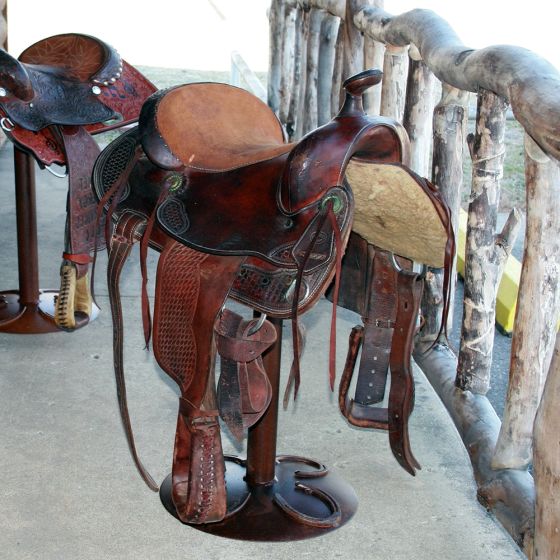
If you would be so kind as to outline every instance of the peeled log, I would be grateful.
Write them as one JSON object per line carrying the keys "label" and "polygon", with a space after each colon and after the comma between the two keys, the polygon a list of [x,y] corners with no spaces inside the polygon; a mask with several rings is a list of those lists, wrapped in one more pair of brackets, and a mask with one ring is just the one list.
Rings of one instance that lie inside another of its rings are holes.
{"label": "peeled log", "polygon": [[552,64],[527,49],[505,45],[493,46],[477,50],[466,47],[446,21],[430,10],[416,9],[394,17],[380,8],[366,7],[356,14],[354,21],[359,29],[376,40],[397,46],[415,45],[426,64],[440,80],[462,90],[477,92],[480,88],[491,91],[504,98],[510,103],[515,117],[545,152],[555,158],[560,158],[560,73]]}
{"label": "peeled log", "polygon": [[[441,99],[434,109],[433,124],[433,146],[432,181],[438,187],[451,211],[451,216],[454,233],[457,241],[460,198],[463,181],[463,148],[466,139],[468,93],[443,83]],[[432,342],[438,335],[440,329],[443,295],[442,297],[443,275],[443,270],[430,269],[427,276],[421,307],[425,322],[420,334],[420,339],[425,342]],[[450,311],[453,307],[454,288],[452,289]],[[452,315],[448,319],[448,329],[452,323]],[[453,282],[456,274],[452,273],[451,277]]]}
{"label": "peeled log", "polygon": [[503,163],[505,156],[505,114],[508,103],[491,92],[481,91],[478,96],[476,130],[475,135],[469,135],[468,142],[473,163],[471,192],[468,213],[465,260],[463,318],[457,376],[457,387],[484,395],[489,390],[494,332],[496,296],[504,262],[508,255],[496,241],[495,233],[500,195],[500,181],[503,174]]}
{"label": "peeled log", "polygon": [[301,136],[301,132],[303,129],[303,112],[302,101],[305,95],[306,75],[307,37],[308,26],[307,11],[299,8],[297,12],[295,26],[295,40],[293,70],[293,89],[286,121],[282,121],[286,128],[289,140],[292,141]]}
{"label": "peeled log", "polygon": [[533,479],[527,471],[507,469],[495,470],[489,465],[501,422],[485,395],[476,395],[468,391],[462,391],[455,386],[456,357],[448,347],[438,344],[430,349],[430,344],[420,344],[415,348],[414,359],[424,372],[448,411],[457,429],[471,460],[474,475],[478,488],[478,499],[488,510],[492,511],[518,545],[524,549],[526,553],[532,548],[533,531],[534,489]]}
{"label": "peeled log", "polygon": [[[364,37],[364,65],[366,69],[383,69],[383,64],[385,47],[384,44],[378,42],[368,37]],[[382,84],[377,84],[366,91],[363,95],[364,110],[371,115],[380,115],[381,93]]]}
{"label": "peeled log", "polygon": [[278,114],[280,106],[280,86],[282,71],[282,50],[283,24],[284,2],[281,0],[273,0],[269,10],[269,28],[270,40],[269,63],[268,90],[268,104],[274,112]]}
{"label": "peeled log", "polygon": [[343,81],[351,76],[364,70],[364,40],[362,34],[353,23],[354,17],[363,7],[369,0],[347,0],[346,5],[346,12],[344,30],[344,43],[343,64],[342,77]]}
{"label": "peeled log", "polygon": [[532,456],[532,429],[537,408],[553,351],[560,306],[560,220],[560,163],[549,158],[527,135],[525,142],[526,157],[525,161],[526,173],[527,220],[524,252],[512,344],[508,390],[502,426],[492,465],[497,468],[523,468],[530,463]]}
{"label": "peeled log", "polygon": [[380,111],[381,115],[393,118],[401,123],[403,119],[406,96],[406,87],[408,71],[408,49],[391,45],[386,45],[383,68],[383,75],[381,98],[381,107]]}
{"label": "peeled log", "polygon": [[429,167],[432,142],[432,125],[434,104],[433,100],[434,76],[421,60],[414,59],[411,52],[411,59],[409,63],[406,97],[403,120],[403,124],[408,134],[410,141],[410,166],[415,172],[424,177],[429,176]]}
{"label": "peeled log", "polygon": [[284,15],[282,47],[282,69],[280,83],[280,93],[279,116],[281,123],[287,122],[291,96],[294,89],[294,65],[296,40],[295,36],[296,30],[296,19],[297,11],[295,6],[286,5]]}
{"label": "peeled log", "polygon": [[322,22],[326,14],[323,10],[315,9],[311,9],[309,17],[309,32],[307,44],[307,73],[305,99],[303,117],[303,134],[315,129],[318,125],[318,102],[317,97],[319,66],[319,52],[321,36],[321,30]]}
{"label": "peeled log", "polygon": [[321,37],[319,49],[318,76],[318,125],[320,126],[328,122],[331,118],[331,92],[333,85],[333,79],[335,66],[337,37],[341,21],[339,17],[326,13],[322,24]]}
{"label": "peeled log", "polygon": [[560,558],[560,407],[560,335],[557,335],[554,354],[535,422],[534,431],[534,447],[533,459],[536,494],[535,523],[534,554],[533,558],[540,560],[555,560]]}

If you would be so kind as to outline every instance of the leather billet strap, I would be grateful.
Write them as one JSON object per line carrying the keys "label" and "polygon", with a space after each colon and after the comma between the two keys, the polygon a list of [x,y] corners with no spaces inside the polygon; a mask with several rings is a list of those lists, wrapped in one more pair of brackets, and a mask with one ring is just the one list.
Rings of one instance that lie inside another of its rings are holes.
{"label": "leather billet strap", "polygon": [[[422,279],[418,273],[402,269],[392,273],[387,266],[392,266],[388,253],[375,250],[373,268],[377,274],[385,274],[385,280],[371,282],[372,290],[378,293],[369,295],[369,303],[381,302],[385,306],[383,319],[371,320],[376,314],[376,309],[368,309],[369,318],[365,327],[357,326],[351,332],[346,363],[339,387],[339,408],[350,423],[359,427],[388,430],[391,449],[399,464],[413,476],[420,467],[411,451],[408,430],[408,421],[414,405],[414,382],[410,363],[414,336],[422,292]],[[348,395],[360,348],[362,348],[362,361],[359,372],[355,400]],[[391,382],[387,407],[370,406],[383,398],[384,384],[387,374],[387,366],[390,366]],[[395,298],[388,295],[390,285],[395,289]],[[373,349],[366,349],[364,345],[374,343]]]}
{"label": "leather billet strap", "polygon": [[272,398],[272,389],[263,365],[262,354],[276,342],[276,331],[271,323],[266,320],[260,324],[258,319],[246,321],[239,314],[225,308],[215,326],[216,345],[221,363],[221,373],[218,383],[218,400],[220,415],[238,441],[242,441],[244,430],[255,424],[267,410]]}
{"label": "leather billet strap", "polygon": [[[100,148],[90,134],[82,127],[70,127],[66,126],[57,128],[66,153],[68,164],[68,180],[69,184],[67,210],[67,218],[65,234],[65,253],[72,255],[87,255],[94,250],[96,243],[96,220],[97,202],[91,186],[91,172],[94,163],[100,152]],[[88,263],[71,260],[77,264],[79,278],[87,273]],[[97,247],[102,249],[103,242]]]}
{"label": "leather billet strap", "polygon": [[392,264],[390,255],[383,251],[375,251],[369,274],[370,281],[368,285],[368,289],[365,312],[362,318],[364,323],[363,342],[355,395],[356,402],[366,405],[381,402],[384,397],[389,365],[389,360],[397,311],[397,290],[398,272]]}

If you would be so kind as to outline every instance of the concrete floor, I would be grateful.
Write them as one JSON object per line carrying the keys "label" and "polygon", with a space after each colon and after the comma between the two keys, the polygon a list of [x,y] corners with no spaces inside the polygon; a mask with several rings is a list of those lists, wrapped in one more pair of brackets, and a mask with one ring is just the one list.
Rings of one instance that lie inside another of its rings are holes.
{"label": "concrete floor", "polygon": [[[355,488],[360,504],[354,519],[337,531],[310,541],[271,544],[224,540],[182,525],[164,510],[157,495],[145,488],[130,459],[118,413],[112,369],[111,324],[103,281],[103,257],[97,282],[101,315],[92,324],[77,332],[42,335],[0,335],[0,417],[3,425],[0,434],[0,557],[4,559],[73,560],[187,558],[224,559],[362,558],[377,559],[503,559],[524,558],[509,537],[478,503],[468,457],[444,409],[421,373],[417,372],[417,399],[411,425],[412,448],[423,468],[414,479],[399,468],[390,453],[386,433],[352,429],[339,414],[335,397],[327,389],[326,344],[331,306],[324,300],[303,318],[310,336],[302,365],[303,379],[298,403],[280,414],[278,452],[311,456],[329,465]],[[138,265],[136,255],[122,276],[126,325],[125,354],[131,412],[141,456],[156,480],[162,480],[170,470],[177,402],[176,389],[143,348],[140,324]],[[41,171],[37,177],[38,219],[41,287],[56,288],[64,218],[66,182]],[[17,271],[11,145],[0,150],[0,232],[0,289],[17,287]],[[358,318],[349,312],[339,313],[339,373],[343,367],[345,339]],[[285,357],[291,352],[289,326],[285,326]],[[226,437],[224,449],[244,455]],[[156,256],[150,255],[152,271]]]}

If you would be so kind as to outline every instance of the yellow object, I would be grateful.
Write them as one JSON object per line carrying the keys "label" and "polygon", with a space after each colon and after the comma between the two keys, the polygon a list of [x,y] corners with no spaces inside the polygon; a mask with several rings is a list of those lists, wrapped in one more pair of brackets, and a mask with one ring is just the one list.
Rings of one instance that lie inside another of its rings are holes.
{"label": "yellow object", "polygon": [[[511,334],[513,330],[521,269],[521,264],[514,256],[510,255],[506,264],[504,270],[498,291],[496,305],[496,322],[501,331],[507,334]],[[466,232],[467,222],[467,213],[461,209],[459,220],[458,250],[457,253],[457,269],[459,274],[464,278]]]}

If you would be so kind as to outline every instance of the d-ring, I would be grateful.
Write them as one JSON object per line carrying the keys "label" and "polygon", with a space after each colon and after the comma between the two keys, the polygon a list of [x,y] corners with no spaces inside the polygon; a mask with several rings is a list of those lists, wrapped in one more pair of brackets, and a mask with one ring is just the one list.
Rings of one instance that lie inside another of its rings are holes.
{"label": "d-ring", "polygon": [[[15,126],[13,122],[8,118],[10,117],[2,117],[0,120],[0,127],[6,132],[11,132],[14,130]],[[6,123],[9,123],[10,127],[6,126]]]}
{"label": "d-ring", "polygon": [[256,333],[263,325],[266,319],[267,319],[267,315],[265,313],[261,313],[261,314],[256,324],[250,328],[246,336],[250,336]]}
{"label": "d-ring", "polygon": [[50,172],[50,173],[56,177],[60,178],[64,178],[68,176],[68,168],[66,167],[64,174],[62,174],[58,173],[51,168],[51,166],[45,166],[45,169]]}

